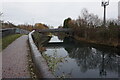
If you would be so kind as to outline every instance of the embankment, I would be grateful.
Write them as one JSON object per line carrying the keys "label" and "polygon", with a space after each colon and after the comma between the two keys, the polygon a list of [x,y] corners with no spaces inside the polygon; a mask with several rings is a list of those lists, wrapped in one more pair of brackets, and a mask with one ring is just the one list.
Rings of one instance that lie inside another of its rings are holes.
{"label": "embankment", "polygon": [[[35,31],[33,31],[29,33],[29,44],[30,44],[31,52],[32,54],[33,63],[34,63],[35,67],[36,70],[35,70],[38,77],[42,75],[42,78],[55,78],[51,71],[49,70],[49,67],[48,67],[46,60],[42,57],[41,52],[38,49],[34,42],[35,39],[33,40],[33,37],[32,36]],[[36,38],[39,38],[39,39],[36,40],[42,39],[40,38],[40,35],[36,35]],[[40,44],[38,46],[40,46]],[[35,38],[35,37],[34,38]],[[42,43],[42,42],[41,42]]]}
{"label": "embankment", "polygon": [[113,47],[118,48],[120,48],[120,43],[118,42],[100,42],[96,40],[88,40],[84,38],[81,38],[77,36],[74,36],[72,37],[78,41],[81,41],[93,44],[97,44],[100,45]]}

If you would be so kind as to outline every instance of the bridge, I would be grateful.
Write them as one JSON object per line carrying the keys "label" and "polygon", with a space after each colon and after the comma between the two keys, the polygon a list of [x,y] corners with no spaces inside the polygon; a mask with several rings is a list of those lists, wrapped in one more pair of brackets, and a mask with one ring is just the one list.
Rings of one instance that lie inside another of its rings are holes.
{"label": "bridge", "polygon": [[72,33],[74,31],[70,28],[59,28],[55,29],[37,29],[36,31],[40,32],[41,33],[52,32],[50,33],[59,32],[63,32]]}

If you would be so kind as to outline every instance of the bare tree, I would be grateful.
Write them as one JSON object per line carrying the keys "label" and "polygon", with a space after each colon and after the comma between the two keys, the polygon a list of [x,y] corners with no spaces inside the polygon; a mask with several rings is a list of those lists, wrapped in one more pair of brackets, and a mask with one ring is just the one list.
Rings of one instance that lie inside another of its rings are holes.
{"label": "bare tree", "polygon": [[78,20],[79,21],[81,21],[79,22],[84,21],[84,24],[86,24],[86,27],[96,27],[101,25],[101,21],[98,16],[92,13],[89,13],[87,9],[83,8],[85,9],[82,9],[81,14],[81,18],[79,15]]}

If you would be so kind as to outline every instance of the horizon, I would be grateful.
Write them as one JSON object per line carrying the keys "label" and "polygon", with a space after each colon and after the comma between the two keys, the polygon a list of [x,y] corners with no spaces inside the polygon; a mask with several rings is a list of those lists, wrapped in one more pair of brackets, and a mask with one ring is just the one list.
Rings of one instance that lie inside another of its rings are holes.
{"label": "horizon", "polygon": [[[84,7],[85,8],[87,9],[89,13],[94,13],[92,14],[99,15],[97,16],[101,19],[103,19],[103,7],[101,5],[101,1],[97,2],[98,1],[94,2],[24,2],[20,1],[22,2],[3,2],[3,6],[2,4],[3,9],[2,12],[3,12],[3,16],[2,18],[5,22],[7,21],[11,22],[16,25],[21,24],[27,24],[34,25],[36,23],[42,23],[50,26],[57,27],[61,25],[63,25],[63,21],[67,18],[69,17],[73,19],[77,19],[78,17],[79,15],[80,17],[81,11]],[[115,1],[117,2],[110,2],[110,6],[109,4],[107,7],[106,19],[118,19],[118,4],[117,0]]]}

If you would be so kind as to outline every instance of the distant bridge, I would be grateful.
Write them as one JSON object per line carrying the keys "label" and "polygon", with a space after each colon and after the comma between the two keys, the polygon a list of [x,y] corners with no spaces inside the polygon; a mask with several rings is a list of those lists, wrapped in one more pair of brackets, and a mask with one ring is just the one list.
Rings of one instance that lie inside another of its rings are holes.
{"label": "distant bridge", "polygon": [[60,28],[56,29],[37,29],[36,31],[40,32],[41,33],[52,32],[50,33],[59,32],[65,32],[72,33],[74,31],[70,28]]}

